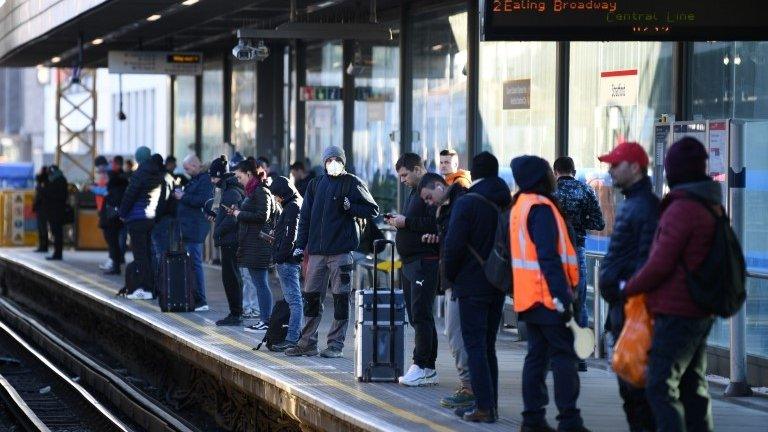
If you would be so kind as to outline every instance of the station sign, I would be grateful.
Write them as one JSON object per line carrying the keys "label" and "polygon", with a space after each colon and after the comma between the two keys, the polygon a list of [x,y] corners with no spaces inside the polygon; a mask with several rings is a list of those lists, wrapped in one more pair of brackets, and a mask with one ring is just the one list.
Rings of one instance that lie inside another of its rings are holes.
{"label": "station sign", "polygon": [[503,110],[526,109],[530,109],[531,85],[531,79],[519,79],[504,82],[503,87]]}
{"label": "station sign", "polygon": [[483,23],[484,40],[525,40],[598,41],[639,40],[695,41],[768,40],[768,7],[754,0],[573,0],[484,0]]}
{"label": "station sign", "polygon": [[113,74],[148,74],[171,75],[203,75],[203,54],[198,52],[176,52],[154,51],[109,51],[108,56],[108,64],[109,72]]}
{"label": "station sign", "polygon": [[[301,86],[299,96],[301,101],[339,101],[343,100],[343,89],[338,86]],[[394,94],[393,90],[386,88],[377,88],[363,86],[359,87],[355,87],[355,101],[368,102],[394,102]]]}
{"label": "station sign", "polygon": [[636,105],[639,88],[638,69],[629,69],[627,70],[604,71],[600,73],[599,95],[599,104],[602,106],[631,106]]}

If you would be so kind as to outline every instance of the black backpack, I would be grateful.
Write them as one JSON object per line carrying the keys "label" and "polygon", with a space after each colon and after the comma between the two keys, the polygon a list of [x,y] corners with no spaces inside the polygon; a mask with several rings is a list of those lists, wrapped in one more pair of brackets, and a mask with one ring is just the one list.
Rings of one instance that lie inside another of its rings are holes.
{"label": "black backpack", "polygon": [[259,350],[262,345],[265,344],[269,350],[272,350],[272,346],[285,340],[287,334],[290,315],[290,309],[288,304],[283,298],[275,303],[268,324],[268,328],[262,341],[253,350]]}
{"label": "black backpack", "polygon": [[718,215],[707,201],[692,196],[688,197],[702,204],[715,219],[715,229],[711,249],[699,267],[694,270],[690,270],[683,259],[682,264],[686,274],[686,283],[694,303],[703,310],[723,318],[728,318],[736,314],[742,306],[746,298],[746,270],[745,261],[740,243],[730,224],[729,217],[721,206],[722,214]]}
{"label": "black backpack", "polygon": [[494,237],[494,243],[488,257],[483,259],[473,247],[469,244],[469,250],[478,261],[483,269],[484,274],[489,282],[500,291],[505,294],[511,294],[513,286],[509,242],[509,225],[510,213],[509,208],[502,209],[494,203],[485,197],[477,193],[467,193],[466,196],[472,196],[481,200],[493,208],[497,213],[497,225]]}
{"label": "black backpack", "polygon": [[124,296],[133,292],[138,288],[138,283],[139,275],[138,266],[134,260],[126,265],[125,270],[125,284],[118,292],[115,296]]}

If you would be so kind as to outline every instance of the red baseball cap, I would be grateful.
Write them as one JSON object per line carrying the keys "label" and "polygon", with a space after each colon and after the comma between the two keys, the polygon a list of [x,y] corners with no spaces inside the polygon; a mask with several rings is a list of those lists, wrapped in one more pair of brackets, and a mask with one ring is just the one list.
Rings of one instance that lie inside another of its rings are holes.
{"label": "red baseball cap", "polygon": [[636,163],[642,167],[647,168],[649,164],[649,158],[646,152],[641,145],[635,142],[623,142],[618,145],[609,153],[598,157],[599,161],[613,165],[623,162]]}

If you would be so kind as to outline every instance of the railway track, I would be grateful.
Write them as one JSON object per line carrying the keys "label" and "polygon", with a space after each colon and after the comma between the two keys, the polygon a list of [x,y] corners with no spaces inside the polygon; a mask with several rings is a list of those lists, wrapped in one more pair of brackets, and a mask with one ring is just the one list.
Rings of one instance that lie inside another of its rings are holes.
{"label": "railway track", "polygon": [[120,431],[194,432],[198,430],[139,391],[117,374],[51,332],[47,328],[6,300],[0,298],[0,396],[6,409],[25,431],[79,432],[84,431],[105,432]]}

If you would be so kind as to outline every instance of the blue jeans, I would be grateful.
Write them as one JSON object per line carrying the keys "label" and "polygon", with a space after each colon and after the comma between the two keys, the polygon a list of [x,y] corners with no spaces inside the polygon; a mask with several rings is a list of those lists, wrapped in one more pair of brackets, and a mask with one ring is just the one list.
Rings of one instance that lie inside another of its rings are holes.
{"label": "blue jeans", "polygon": [[299,279],[300,269],[300,265],[296,264],[285,263],[283,264],[277,264],[276,268],[282,288],[284,299],[288,303],[290,311],[290,315],[286,340],[290,342],[298,342],[302,325],[303,317],[303,308],[302,297]]}
{"label": "blue jeans", "polygon": [[268,277],[268,269],[253,269],[249,268],[248,270],[255,288],[258,300],[260,313],[260,320],[265,323],[268,323],[271,315],[271,310],[273,306],[272,301],[272,294],[269,286]]}
{"label": "blue jeans", "polygon": [[251,311],[255,311],[258,306],[258,300],[256,294],[256,290],[249,271],[246,267],[240,267],[239,269],[241,273],[243,293],[242,298],[242,308],[244,313],[250,313]]}
{"label": "blue jeans", "polygon": [[585,247],[576,247],[577,256],[579,268],[579,282],[576,288],[578,297],[577,301],[574,304],[574,316],[577,323],[582,327],[588,326],[588,317],[586,295],[587,297],[586,252]]}
{"label": "blue jeans", "polygon": [[155,268],[160,269],[160,264],[165,253],[169,248],[171,217],[164,217],[156,221],[151,234],[153,255]]}
{"label": "blue jeans", "polygon": [[205,280],[202,263],[203,245],[202,243],[185,243],[185,248],[190,257],[197,281],[197,289],[195,297],[196,305],[200,305],[207,304],[205,288]]}
{"label": "blue jeans", "polygon": [[495,345],[503,310],[504,298],[503,294],[472,297],[462,297],[458,299],[459,306],[461,330],[468,358],[468,364],[473,392],[476,398],[477,408],[481,410],[491,410],[498,414],[498,365]]}

